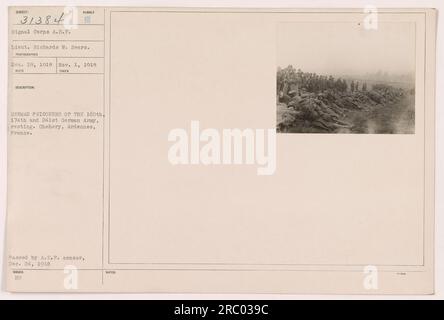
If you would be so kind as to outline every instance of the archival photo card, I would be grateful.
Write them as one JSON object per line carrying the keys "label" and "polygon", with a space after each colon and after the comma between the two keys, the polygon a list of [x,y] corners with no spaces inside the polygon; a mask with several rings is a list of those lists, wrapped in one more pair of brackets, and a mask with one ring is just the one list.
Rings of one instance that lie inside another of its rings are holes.
{"label": "archival photo card", "polygon": [[5,285],[9,292],[234,293],[272,294],[430,294],[434,292],[434,250],[435,46],[436,10],[430,9],[323,9],[148,8],[140,7],[35,7],[9,7],[8,204]]}

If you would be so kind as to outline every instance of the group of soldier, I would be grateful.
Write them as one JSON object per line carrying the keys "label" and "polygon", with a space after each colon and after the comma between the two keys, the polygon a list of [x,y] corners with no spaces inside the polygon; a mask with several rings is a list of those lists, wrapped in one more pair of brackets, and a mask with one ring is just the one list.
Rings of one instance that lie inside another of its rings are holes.
{"label": "group of soldier", "polygon": [[301,69],[296,70],[291,64],[287,68],[278,68],[277,75],[277,87],[278,91],[287,94],[287,92],[292,90],[289,86],[294,88],[298,94],[301,90],[312,93],[319,93],[329,89],[341,92],[352,91],[350,92],[359,91],[367,91],[367,85],[364,81],[362,84],[356,81],[352,81],[348,84],[346,80],[341,78],[336,79],[332,76],[319,75],[315,73],[302,72]]}

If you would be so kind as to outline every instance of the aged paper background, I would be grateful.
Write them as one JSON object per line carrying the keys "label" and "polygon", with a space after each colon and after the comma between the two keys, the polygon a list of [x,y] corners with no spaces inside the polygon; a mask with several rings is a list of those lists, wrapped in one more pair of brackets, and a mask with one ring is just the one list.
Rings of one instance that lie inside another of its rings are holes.
{"label": "aged paper background", "polygon": [[[29,140],[18,137],[10,138],[9,204],[10,218],[9,243],[11,249],[20,248],[16,254],[84,256],[86,261],[80,263],[82,289],[87,291],[290,292],[367,293],[362,289],[363,267],[370,264],[380,267],[381,293],[432,293],[433,185],[433,100],[423,99],[433,94],[433,86],[424,87],[424,82],[433,83],[433,54],[425,61],[424,45],[417,47],[416,133],[412,135],[277,135],[277,171],[273,177],[257,177],[251,167],[172,167],[165,159],[168,147],[166,137],[169,129],[188,126],[191,120],[200,120],[204,126],[216,128],[273,128],[275,120],[276,25],[283,21],[325,21],[325,15],[294,13],[181,13],[127,12],[135,9],[116,9],[103,15],[105,24],[104,45],[105,76],[88,77],[69,75],[61,87],[57,76],[33,80],[41,90],[51,91],[56,87],[54,101],[43,95],[11,95],[13,111],[25,111],[16,106],[45,105],[44,111],[106,111],[104,135],[78,132],[49,135],[41,133]],[[25,282],[14,282],[8,277],[10,289],[21,291],[63,291],[63,262],[55,262],[54,272],[24,271]],[[414,21],[417,28],[417,43],[424,44],[426,33],[433,40],[434,28],[425,24],[424,13],[406,12],[402,15],[390,11],[380,16],[380,21]],[[360,14],[330,13],[326,19],[360,21]],[[96,90],[97,77],[103,79],[103,91]],[[12,86],[23,83],[21,77],[13,77]],[[39,189],[34,186],[43,179],[47,182]],[[138,30],[148,30],[141,39]],[[81,92],[71,90],[81,84]]]}

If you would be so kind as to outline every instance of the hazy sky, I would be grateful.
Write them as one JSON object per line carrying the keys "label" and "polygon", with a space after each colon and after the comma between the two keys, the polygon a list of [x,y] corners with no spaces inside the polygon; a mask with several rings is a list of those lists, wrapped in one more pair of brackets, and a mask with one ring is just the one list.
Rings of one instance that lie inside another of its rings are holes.
{"label": "hazy sky", "polygon": [[315,72],[322,74],[344,75],[342,74],[359,75],[367,73],[386,72],[393,74],[403,74],[414,72],[415,66],[415,23],[395,22],[379,22],[379,30],[366,30],[356,23],[347,22],[343,23],[332,22],[324,23],[316,23],[281,23],[278,28],[278,66],[285,67],[292,64],[295,68],[299,68],[306,72]]}

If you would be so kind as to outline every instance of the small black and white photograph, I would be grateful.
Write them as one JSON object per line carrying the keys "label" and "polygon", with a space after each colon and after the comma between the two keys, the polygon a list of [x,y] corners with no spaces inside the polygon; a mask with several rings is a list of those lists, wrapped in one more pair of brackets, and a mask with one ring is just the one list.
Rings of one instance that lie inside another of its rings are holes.
{"label": "small black and white photograph", "polygon": [[279,23],[277,37],[277,123],[277,133],[405,134],[415,134],[415,67],[416,55],[415,41],[416,35],[414,23],[402,22],[381,22],[374,28],[368,28],[361,22],[310,22],[292,23]]}

